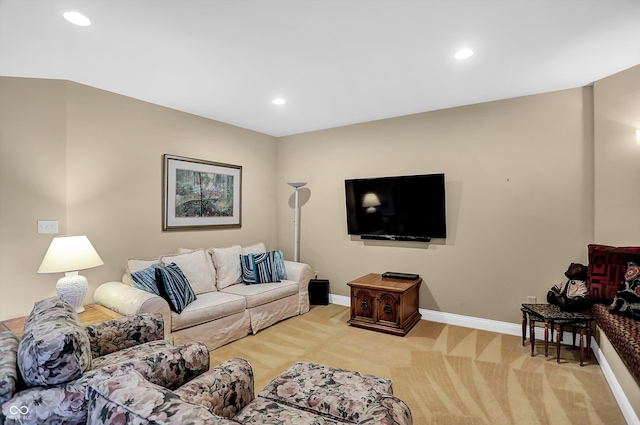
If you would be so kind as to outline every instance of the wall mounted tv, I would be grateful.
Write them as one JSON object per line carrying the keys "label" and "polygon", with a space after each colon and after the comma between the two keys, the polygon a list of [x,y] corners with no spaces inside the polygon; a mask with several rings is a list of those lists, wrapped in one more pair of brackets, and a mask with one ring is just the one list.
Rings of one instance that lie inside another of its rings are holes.
{"label": "wall mounted tv", "polygon": [[407,176],[367,178],[345,180],[347,226],[349,235],[360,235],[362,239],[428,241],[432,238],[446,238],[445,180],[444,173]]}

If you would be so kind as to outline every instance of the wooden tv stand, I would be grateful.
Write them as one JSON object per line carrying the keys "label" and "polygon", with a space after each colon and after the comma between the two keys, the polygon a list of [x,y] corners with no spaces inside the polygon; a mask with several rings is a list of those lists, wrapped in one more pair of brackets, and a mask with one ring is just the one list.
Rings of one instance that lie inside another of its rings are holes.
{"label": "wooden tv stand", "polygon": [[352,326],[403,336],[407,334],[414,325],[420,320],[421,316],[418,310],[419,298],[419,287],[423,279],[407,280],[384,278],[379,274],[372,273],[354,280],[348,283],[351,289],[351,317],[348,323]]}

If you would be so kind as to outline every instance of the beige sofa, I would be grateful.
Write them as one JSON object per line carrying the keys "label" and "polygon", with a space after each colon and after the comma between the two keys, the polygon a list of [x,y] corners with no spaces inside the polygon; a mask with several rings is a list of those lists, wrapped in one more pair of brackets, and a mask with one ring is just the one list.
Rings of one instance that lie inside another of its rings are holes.
{"label": "beige sofa", "polygon": [[[191,341],[202,341],[212,350],[265,328],[277,322],[309,311],[308,284],[313,272],[308,264],[285,261],[286,279],[274,283],[243,284],[240,255],[266,253],[265,244],[259,243],[251,246],[202,249],[180,249],[177,254],[164,255],[154,259],[130,259],[126,261],[126,269],[122,282],[106,282],[99,286],[94,295],[95,302],[124,315],[147,313],[162,313],[165,325],[165,339],[175,344],[182,344]],[[130,277],[131,273],[142,270],[152,265],[166,265],[175,263],[185,275],[197,298],[185,307],[179,314],[172,310],[164,298],[133,286]]]}

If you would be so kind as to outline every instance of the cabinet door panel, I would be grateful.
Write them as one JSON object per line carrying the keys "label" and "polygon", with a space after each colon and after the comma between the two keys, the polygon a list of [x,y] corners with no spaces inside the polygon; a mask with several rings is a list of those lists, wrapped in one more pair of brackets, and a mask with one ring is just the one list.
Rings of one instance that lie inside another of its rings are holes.
{"label": "cabinet door panel", "polygon": [[399,297],[395,294],[382,292],[379,296],[377,300],[378,322],[384,322],[395,325],[395,326],[399,326],[399,317],[398,313],[399,301]]}
{"label": "cabinet door panel", "polygon": [[352,318],[357,319],[364,319],[369,321],[373,321],[374,313],[375,294],[365,289],[354,289],[352,296]]}

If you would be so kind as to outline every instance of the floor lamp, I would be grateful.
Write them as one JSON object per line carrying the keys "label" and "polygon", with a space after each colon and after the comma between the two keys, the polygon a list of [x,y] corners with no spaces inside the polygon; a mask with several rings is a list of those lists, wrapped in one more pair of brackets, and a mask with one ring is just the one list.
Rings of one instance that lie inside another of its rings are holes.
{"label": "floor lamp", "polygon": [[289,185],[295,188],[295,200],[294,231],[294,261],[297,263],[299,255],[299,194],[298,189],[303,186],[307,184],[306,182],[288,182]]}

